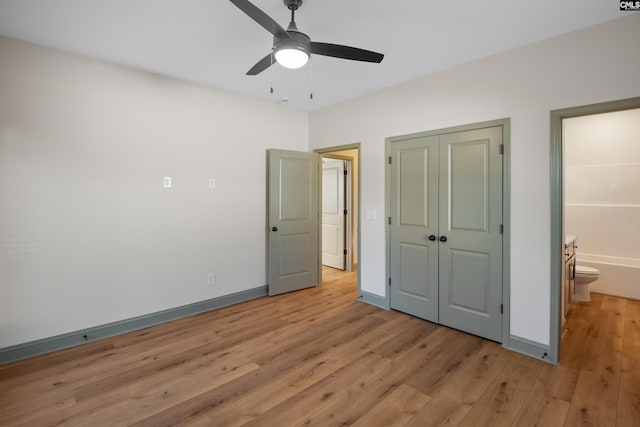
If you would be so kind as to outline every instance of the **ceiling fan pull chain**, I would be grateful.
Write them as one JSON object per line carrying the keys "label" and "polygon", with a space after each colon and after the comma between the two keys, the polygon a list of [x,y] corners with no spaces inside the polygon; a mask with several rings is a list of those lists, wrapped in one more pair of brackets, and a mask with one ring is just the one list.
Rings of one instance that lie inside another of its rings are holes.
{"label": "ceiling fan pull chain", "polygon": [[273,52],[272,50],[271,56],[271,60],[270,75],[270,94],[272,94],[274,93],[273,84],[273,61],[274,57]]}
{"label": "ceiling fan pull chain", "polygon": [[309,62],[310,78],[310,89],[311,87],[310,94],[310,99],[313,100],[313,62],[312,58],[309,58]]}

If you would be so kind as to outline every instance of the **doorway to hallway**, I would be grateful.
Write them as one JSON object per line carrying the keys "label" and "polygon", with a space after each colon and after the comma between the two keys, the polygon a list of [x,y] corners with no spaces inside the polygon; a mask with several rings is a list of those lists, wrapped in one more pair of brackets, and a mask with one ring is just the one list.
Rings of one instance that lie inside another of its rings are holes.
{"label": "doorway to hallway", "polygon": [[[360,291],[360,276],[358,271],[359,257],[359,243],[360,217],[359,213],[360,199],[360,143],[331,147],[315,150],[321,157],[324,164],[331,165],[342,164],[343,168],[322,169],[321,190],[321,215],[325,217],[325,211],[337,216],[322,219],[321,244],[323,282],[325,273],[334,276],[332,269],[328,269],[324,266],[333,267],[339,271],[354,273],[354,277],[358,292]],[[341,258],[344,264],[332,264],[331,259]],[[339,219],[343,225],[343,229],[339,230],[334,224]],[[335,190],[326,191],[328,185],[332,185]],[[342,194],[338,194],[338,183],[342,188]],[[338,205],[338,197],[343,201],[342,206]],[[329,181],[324,181],[326,176]],[[328,197],[332,197],[331,201]]]}

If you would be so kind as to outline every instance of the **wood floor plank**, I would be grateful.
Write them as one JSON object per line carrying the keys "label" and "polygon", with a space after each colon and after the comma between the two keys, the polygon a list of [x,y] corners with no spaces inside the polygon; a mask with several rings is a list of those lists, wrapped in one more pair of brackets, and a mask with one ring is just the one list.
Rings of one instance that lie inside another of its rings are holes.
{"label": "wood floor plank", "polygon": [[444,344],[444,351],[439,351],[430,355],[426,365],[412,373],[411,377],[406,380],[406,383],[428,395],[434,395],[445,386],[449,378],[463,365],[465,361],[478,352],[483,345],[485,341],[475,336],[468,334],[459,335],[453,340],[447,340]]}
{"label": "wood floor plank", "polygon": [[[252,381],[248,390],[241,395],[227,400],[222,404],[210,409],[208,415],[224,425],[234,425],[240,420],[248,420],[269,410],[304,389],[316,383],[345,365],[367,353],[380,342],[385,340],[394,329],[403,325],[407,318],[398,318],[397,320],[371,329],[369,333],[357,336],[326,354],[320,353],[305,361],[297,361],[293,367],[287,366],[286,361],[282,364],[283,368],[274,379],[260,383]],[[265,366],[265,370],[277,368],[277,364],[269,367]]]}
{"label": "wood floor plank", "polygon": [[532,426],[559,427],[564,426],[569,409],[570,403],[565,401],[547,396],[542,397],[535,394],[538,388],[534,387],[530,394],[531,399],[528,399],[524,404],[527,410],[521,412],[513,424],[517,426]]}
{"label": "wood floor plank", "polygon": [[214,370],[200,373],[196,376],[183,377],[170,382],[163,387],[151,389],[145,388],[144,383],[135,384],[133,387],[129,387],[128,407],[106,412],[97,412],[96,417],[105,418],[116,424],[128,425],[163,411],[169,410],[176,405],[210,391],[240,377],[260,369],[253,361],[235,366],[230,366],[226,369]]}
{"label": "wood floor plank", "polygon": [[605,295],[591,292],[590,297],[591,301],[587,302],[574,302],[570,305],[569,318],[572,319],[592,319],[596,318],[601,308],[604,297]]}
{"label": "wood floor plank", "polygon": [[[265,403],[274,405],[273,398],[278,396],[273,392],[285,387],[291,392],[296,392],[309,381],[316,382],[322,379],[318,374],[328,375],[346,362],[341,359],[336,359],[334,351],[338,351],[340,342],[347,345],[353,342],[353,337],[361,335],[362,331],[375,329],[383,320],[370,316],[364,316],[353,322],[348,326],[343,326],[339,332],[328,336],[323,340],[314,339],[305,344],[281,349],[281,352],[286,350],[286,357],[275,357],[268,359],[266,367],[249,376],[219,388],[214,395],[205,394],[190,402],[174,407],[166,414],[161,413],[144,421],[140,425],[157,425],[157,423],[165,423],[176,416],[190,418],[192,414],[210,412],[210,418],[215,413],[216,419],[229,423],[247,411],[247,399],[251,403],[255,391],[259,392],[257,398],[264,402],[254,402],[251,407],[253,412],[259,411]],[[326,358],[327,354],[333,347],[332,357]],[[212,405],[209,398],[215,398],[216,402]],[[348,353],[354,353],[352,348]],[[266,391],[262,388],[266,384]],[[287,382],[282,384],[281,379]]]}
{"label": "wood floor plank", "polygon": [[617,410],[617,426],[638,426],[640,423],[640,355],[636,357],[624,355],[622,365],[622,372]]}
{"label": "wood floor plank", "polygon": [[609,311],[613,311],[621,315],[623,314],[627,303],[627,299],[625,298],[609,295],[602,295],[602,301],[600,307],[601,310]]}
{"label": "wood floor plank", "polygon": [[606,401],[602,401],[602,395],[607,394],[610,386],[608,382],[597,373],[585,370],[581,371],[574,398],[571,403],[569,412],[566,423],[567,426],[602,425],[615,425],[617,419],[610,416],[610,412],[606,406]]}
{"label": "wood floor plank", "polygon": [[262,298],[0,367],[0,425],[5,426],[207,426],[269,426],[396,425],[400,426],[463,425],[485,426],[504,425],[578,425],[637,426],[640,414],[640,302],[593,293],[590,303],[573,303],[567,318],[567,333],[562,340],[561,364],[556,366],[504,349],[501,345],[392,311],[357,301],[356,274],[324,268],[324,285],[278,296]]}
{"label": "wood floor plank", "polygon": [[429,361],[438,355],[446,351],[448,344],[456,334],[455,331],[441,327],[409,348],[406,352],[391,360],[392,364],[392,369],[390,374],[378,375],[368,388],[368,392],[373,395],[382,398],[393,391],[402,384],[411,379],[414,374],[424,369],[429,365]]}
{"label": "wood floor plank", "polygon": [[[342,338],[332,333],[333,332],[344,334],[344,330],[352,325],[358,325],[372,313],[376,311],[375,307],[358,304],[354,302],[335,313],[331,313],[328,317],[311,320],[299,325],[295,325],[284,328],[287,333],[283,335],[272,334],[266,338],[272,345],[259,352],[253,352],[252,359],[259,363],[264,363],[288,356],[289,349],[300,353],[302,346],[307,346],[313,341],[330,339],[338,343]],[[381,319],[366,320],[376,324],[382,323]]]}
{"label": "wood floor plank", "polygon": [[[107,339],[105,345],[99,345],[102,341],[87,344],[88,351],[74,355],[76,348],[54,353],[50,356],[41,356],[34,359],[51,358],[55,361],[52,365],[37,369],[29,368],[24,371],[17,369],[22,375],[0,379],[0,383],[13,389],[14,393],[20,393],[20,384],[28,384],[27,394],[36,393],[40,394],[50,390],[71,386],[89,376],[95,381],[111,376],[115,372],[120,372],[123,366],[133,369],[139,366],[146,365],[151,361],[169,357],[176,354],[184,352],[184,348],[193,348],[221,339],[206,323],[202,324],[202,315],[194,316],[199,319],[187,327],[177,327],[169,328],[166,324],[158,325],[165,333],[159,334],[142,330],[125,334],[113,339]],[[41,380],[39,389],[34,386]],[[61,360],[62,355],[66,355],[66,361]],[[222,347],[228,343],[221,343]],[[182,319],[176,322],[182,323]]]}
{"label": "wood floor plank", "polygon": [[[100,341],[90,343],[44,355],[35,357],[10,364],[0,368],[4,368],[0,373],[0,384],[7,388],[14,388],[24,384],[33,384],[33,382],[42,380],[49,383],[51,375],[62,372],[71,370],[78,366],[89,365],[97,363],[106,358],[113,352],[114,348],[112,340],[107,339]],[[7,369],[7,367],[15,367],[15,370],[11,369]],[[52,363],[47,363],[50,357]],[[79,352],[78,348],[84,350]]]}
{"label": "wood floor plank", "polygon": [[370,411],[356,421],[353,425],[355,427],[368,427],[376,425],[389,427],[394,426],[401,427],[414,417],[417,412],[428,403],[431,397],[405,384],[402,384],[385,398]]}
{"label": "wood floor plank", "polygon": [[624,354],[629,356],[640,355],[640,300],[628,300],[626,305],[624,330],[623,351]]}
{"label": "wood floor plank", "polygon": [[337,315],[332,321],[324,323],[297,335],[285,346],[275,345],[263,352],[251,356],[253,360],[260,364],[273,363],[283,359],[296,360],[307,360],[317,355],[347,342],[353,337],[366,332],[379,325],[384,321],[368,315],[371,311],[372,307],[354,307],[353,310],[345,310],[345,316]]}
{"label": "wood floor plank", "polygon": [[471,358],[449,378],[447,385],[438,393],[434,395],[433,399],[425,405],[407,425],[407,427],[440,426],[450,425],[454,426],[460,423],[485,392],[503,368],[508,356],[501,347],[491,342],[485,342],[476,355]]}
{"label": "wood floor plank", "polygon": [[47,377],[51,371],[57,370],[60,364],[78,364],[80,360],[93,359],[96,357],[102,357],[104,353],[114,349],[113,340],[107,339],[98,341],[43,355],[30,358],[5,365],[0,365],[0,383],[8,385],[10,380],[25,382],[31,381],[35,378]]}
{"label": "wood floor plank", "polygon": [[312,409],[310,414],[305,418],[292,425],[298,427],[306,427],[315,426],[319,427],[334,426],[351,426],[362,416],[366,414],[380,399],[374,399],[368,394],[359,389],[348,389],[340,399],[335,399],[315,411]]}
{"label": "wood floor plank", "polygon": [[75,390],[77,398],[81,400],[87,398],[98,395],[115,387],[121,387],[149,375],[153,375],[175,367],[190,363],[193,359],[203,355],[226,351],[225,348],[238,341],[270,329],[270,325],[261,324],[260,327],[256,327],[248,328],[243,335],[237,335],[227,340],[220,340],[197,347],[193,348],[188,348],[170,357],[162,359],[149,361],[144,365],[122,370],[118,373],[110,376],[98,381],[94,381],[79,387]]}
{"label": "wood floor plank", "polygon": [[[505,364],[502,370],[479,400],[471,409],[459,425],[464,426],[508,426],[512,425],[525,400],[531,391],[541,369],[541,365],[525,364],[518,360],[510,358]],[[537,362],[540,364],[545,362]]]}
{"label": "wood floor plank", "polygon": [[578,380],[579,374],[578,370],[559,365],[553,365],[547,364],[542,367],[538,381],[540,381],[544,384],[546,393],[551,397],[569,402],[572,400]]}
{"label": "wood floor plank", "polygon": [[544,375],[542,371],[547,369],[543,367],[540,374],[522,406],[513,425],[522,426],[563,426],[565,421],[571,404],[567,401],[559,399],[553,396],[553,385],[548,383],[549,376]]}
{"label": "wood floor plank", "polygon": [[216,422],[207,416],[203,416],[184,424],[184,427],[208,427],[217,426]]}
{"label": "wood floor plank", "polygon": [[[177,338],[173,341],[167,339],[154,343],[150,349],[147,345],[122,348],[117,351],[111,348],[100,354],[85,356],[75,359],[76,363],[59,364],[51,368],[43,368],[40,373],[28,374],[6,381],[0,381],[1,384],[12,389],[13,399],[27,398],[35,393],[39,395],[49,392],[61,393],[66,389],[81,386],[89,377],[94,382],[104,381],[113,376],[121,373],[124,365],[131,370],[148,365],[152,362],[157,362],[185,352],[184,348],[197,348],[200,343],[208,343],[208,337],[185,341]],[[0,404],[2,404],[2,396],[0,396]]]}
{"label": "wood floor plank", "polygon": [[309,412],[310,408],[319,409],[331,403],[344,398],[350,388],[362,389],[366,386],[368,379],[378,371],[390,365],[390,361],[373,352],[369,352],[361,358],[355,360],[341,368],[319,382],[301,391],[285,401],[266,412],[254,418],[249,422],[242,425],[249,426],[280,425],[295,424],[305,419]]}
{"label": "wood floor plank", "polygon": [[390,339],[381,344],[375,351],[379,354],[390,359],[393,359],[403,353],[409,348],[413,347],[418,342],[423,340],[429,335],[437,329],[437,325],[430,322],[426,322],[417,318],[411,318],[411,323],[406,329],[400,330]]}
{"label": "wood floor plank", "polygon": [[578,425],[585,422],[592,422],[603,425],[615,425],[617,414],[617,406],[622,356],[622,346],[624,326],[624,320],[619,313],[613,310],[602,310],[597,321],[598,326],[593,336],[599,344],[593,358],[596,362],[592,369],[582,369],[576,388],[575,394],[571,404],[567,425]]}
{"label": "wood floor plank", "polygon": [[49,417],[52,412],[63,410],[66,408],[75,408],[76,402],[71,391],[55,394],[33,395],[26,401],[22,398],[8,401],[11,403],[1,405],[2,410],[0,413],[0,425],[6,426],[19,425],[26,422],[30,423],[34,420],[43,417]]}
{"label": "wood floor plank", "polygon": [[90,400],[79,403],[73,406],[60,409],[43,414],[36,418],[24,418],[19,426],[37,427],[60,426],[68,426],[103,425],[107,423],[111,426],[126,426],[126,423],[116,423],[115,420],[96,415],[108,413],[122,409],[126,409],[128,402],[128,396],[125,389],[118,389],[104,395],[99,399]]}
{"label": "wood floor plank", "polygon": [[594,347],[594,343],[591,337],[591,332],[595,324],[595,320],[572,318],[568,318],[566,324],[566,330],[562,338],[560,356],[563,366],[579,370],[587,366],[596,354]]}

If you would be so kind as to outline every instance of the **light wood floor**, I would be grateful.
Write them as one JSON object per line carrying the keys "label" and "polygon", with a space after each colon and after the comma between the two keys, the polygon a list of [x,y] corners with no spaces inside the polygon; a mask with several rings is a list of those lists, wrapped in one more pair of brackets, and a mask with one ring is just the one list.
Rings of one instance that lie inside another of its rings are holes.
{"label": "light wood floor", "polygon": [[313,425],[400,426],[467,425],[473,426],[640,425],[640,302],[596,295],[593,302],[575,307],[569,319],[562,365],[555,366],[506,350],[496,343],[356,301],[355,276],[326,269],[324,286],[276,297],[267,297],[216,311],[0,367],[0,425],[164,426],[173,425],[206,426],[292,426]]}

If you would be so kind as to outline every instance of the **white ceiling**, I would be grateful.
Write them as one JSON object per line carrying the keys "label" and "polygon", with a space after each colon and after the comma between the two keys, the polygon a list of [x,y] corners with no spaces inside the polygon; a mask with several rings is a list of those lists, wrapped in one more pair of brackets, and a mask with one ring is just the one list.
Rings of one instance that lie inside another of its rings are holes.
{"label": "white ceiling", "polygon": [[[305,0],[295,17],[299,30],[310,36],[313,41],[343,44],[385,53],[382,64],[363,63],[313,55],[311,65],[298,70],[287,70],[277,65],[257,76],[245,76],[246,71],[271,50],[272,36],[227,0],[0,0],[0,35],[73,52],[279,103],[284,97],[289,99],[288,105],[307,110],[320,108],[479,58],[623,16],[617,1],[586,0]],[[290,13],[281,0],[251,0],[286,29]],[[274,95],[268,92],[273,83]],[[308,99],[312,90],[313,100]]]}

